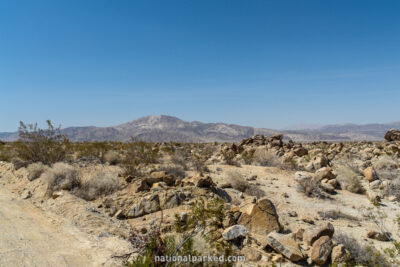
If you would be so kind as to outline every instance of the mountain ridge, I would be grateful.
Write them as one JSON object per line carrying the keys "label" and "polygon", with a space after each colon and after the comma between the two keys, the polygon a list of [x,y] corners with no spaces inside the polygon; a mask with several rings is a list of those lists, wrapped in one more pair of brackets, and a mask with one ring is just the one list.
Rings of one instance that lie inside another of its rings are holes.
{"label": "mountain ridge", "polygon": [[[144,117],[114,126],[104,127],[89,126],[69,127],[62,129],[62,133],[65,134],[73,141],[81,142],[86,141],[128,141],[133,137],[137,139],[145,141],[162,142],[174,141],[181,142],[235,142],[245,138],[250,137],[256,134],[262,134],[267,136],[280,133],[284,135],[286,139],[291,139],[295,141],[358,141],[362,140],[371,141],[380,141],[388,130],[400,127],[400,122],[396,122],[384,124],[375,123],[367,124],[345,124],[327,125],[314,129],[278,130],[263,128],[257,128],[249,126],[244,126],[219,122],[213,123],[205,123],[197,121],[188,122],[172,116],[164,115],[153,115]],[[7,141],[13,141],[19,138],[17,132],[0,132],[0,140]]]}

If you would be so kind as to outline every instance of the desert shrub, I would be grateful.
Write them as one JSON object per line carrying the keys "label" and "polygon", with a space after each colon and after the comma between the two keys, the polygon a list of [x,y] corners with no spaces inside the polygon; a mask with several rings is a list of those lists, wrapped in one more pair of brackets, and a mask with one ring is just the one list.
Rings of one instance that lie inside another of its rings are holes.
{"label": "desert shrub", "polygon": [[76,194],[80,197],[86,200],[93,200],[101,196],[111,194],[116,191],[120,187],[118,177],[111,173],[105,173],[103,172],[83,182],[80,187]]}
{"label": "desert shrub", "polygon": [[225,150],[222,150],[221,153],[222,157],[226,164],[231,165],[237,165],[237,161],[236,163],[235,160],[234,161],[236,155],[235,152],[229,149]]}
{"label": "desert shrub", "polygon": [[179,150],[175,150],[174,154],[171,157],[171,162],[174,164],[183,168],[183,170],[188,170],[187,161],[187,160],[190,156],[190,153],[186,152],[186,150],[181,149]]}
{"label": "desert shrub", "polygon": [[32,181],[40,177],[42,173],[46,170],[46,166],[43,164],[39,162],[35,163],[30,164],[27,168],[28,174],[28,180],[31,181]]}
{"label": "desert shrub", "polygon": [[48,129],[44,130],[37,127],[37,124],[31,124],[25,125],[21,120],[18,132],[20,138],[16,144],[16,149],[19,157],[23,160],[31,162],[42,162],[43,164],[50,165],[56,162],[63,161],[66,157],[69,141],[67,137],[61,133],[61,127],[56,128],[52,125],[50,120],[47,120]]}
{"label": "desert shrub", "polygon": [[185,178],[186,174],[184,170],[180,167],[174,166],[167,166],[169,167],[164,167],[160,168],[161,171],[165,171],[167,174],[171,174],[172,175],[176,178],[181,179]]}
{"label": "desert shrub", "polygon": [[389,181],[389,182],[386,188],[385,189],[385,195],[390,196],[395,196],[397,201],[400,201],[400,177],[397,178]]}
{"label": "desert shrub", "polygon": [[318,214],[323,218],[328,219],[332,219],[336,220],[339,219],[343,219],[353,221],[359,221],[359,219],[357,217],[344,213],[339,210],[329,210],[327,211],[319,211]]}
{"label": "desert shrub", "polygon": [[373,163],[373,167],[378,177],[383,180],[393,180],[397,178],[400,178],[400,165],[398,161],[391,157],[386,155],[384,155],[380,157]]}
{"label": "desert shrub", "polygon": [[131,142],[127,143],[127,152],[125,158],[121,162],[121,166],[123,167],[125,176],[137,176],[140,172],[140,167],[148,164],[157,163],[159,156],[159,149],[151,143],[141,141],[137,141],[132,138]]}
{"label": "desert shrub", "polygon": [[48,186],[46,195],[49,196],[55,191],[62,190],[72,190],[80,187],[81,183],[81,179],[80,179],[78,171],[72,166],[65,163],[55,163],[53,167],[47,170],[44,174],[48,182]]}
{"label": "desert shrub", "polygon": [[232,171],[228,173],[229,180],[233,188],[241,192],[245,192],[249,185],[249,184],[241,173],[237,171]]}
{"label": "desert shrub", "polygon": [[351,168],[347,166],[338,166],[337,171],[337,176],[336,178],[342,188],[347,190],[353,193],[363,193],[365,190],[362,185],[361,182],[361,176]]}
{"label": "desert shrub", "polygon": [[0,161],[2,161],[11,162],[12,158],[16,156],[16,154],[14,150],[13,143],[9,143],[1,142],[0,140]]}
{"label": "desert shrub", "polygon": [[259,149],[254,152],[254,162],[258,165],[262,166],[275,167],[283,165],[281,160],[274,152],[266,149]]}
{"label": "desert shrub", "polygon": [[233,188],[239,191],[247,194],[252,196],[256,196],[257,198],[261,198],[265,196],[265,192],[261,189],[255,185],[250,183],[246,180],[242,174],[236,171],[233,171],[228,173],[229,180]]}
{"label": "desert shrub", "polygon": [[[134,243],[139,245],[139,255],[125,265],[130,267],[181,266],[187,267],[192,266],[205,266],[203,262],[161,262],[156,262],[156,258],[161,260],[167,257],[184,257],[188,255],[197,256],[203,256],[199,251],[194,250],[193,245],[193,238],[198,235],[205,239],[210,247],[217,253],[225,256],[225,259],[232,254],[232,249],[230,244],[225,241],[220,242],[216,229],[221,228],[224,217],[224,202],[218,199],[213,199],[207,202],[201,199],[192,206],[191,211],[187,216],[183,217],[178,214],[175,215],[175,224],[176,235],[161,236],[160,226],[151,230],[147,237],[143,238],[135,238]],[[206,266],[232,266],[232,263],[228,262],[224,263],[208,262]]]}
{"label": "desert shrub", "polygon": [[391,266],[387,259],[373,247],[368,247],[364,246],[358,242],[355,238],[349,235],[339,231],[335,231],[333,238],[338,244],[343,244],[345,248],[350,252],[345,262],[347,266],[354,266],[358,265],[372,267],[387,267]]}
{"label": "desert shrub", "polygon": [[13,164],[15,170],[17,170],[21,168],[26,167],[29,165],[29,162],[21,159],[17,157],[15,157],[11,159],[11,163]]}
{"label": "desert shrub", "polygon": [[110,164],[110,165],[114,165],[118,164],[120,160],[120,156],[119,152],[114,150],[109,150],[111,151],[107,151],[104,155],[104,161]]}
{"label": "desert shrub", "polygon": [[327,198],[328,196],[321,188],[319,185],[319,182],[312,179],[300,179],[302,180],[297,180],[297,188],[298,192],[300,192],[306,195],[307,197],[320,198],[320,199]]}

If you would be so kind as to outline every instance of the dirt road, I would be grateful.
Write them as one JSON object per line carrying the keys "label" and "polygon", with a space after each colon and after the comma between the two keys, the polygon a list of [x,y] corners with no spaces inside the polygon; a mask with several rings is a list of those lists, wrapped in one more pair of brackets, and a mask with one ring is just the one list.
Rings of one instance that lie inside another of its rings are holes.
{"label": "dirt road", "polygon": [[64,225],[55,219],[48,216],[41,210],[28,201],[16,197],[6,189],[0,187],[0,266],[67,266],[111,266],[116,263],[111,262],[110,257],[110,253],[106,251],[91,239],[72,225]]}

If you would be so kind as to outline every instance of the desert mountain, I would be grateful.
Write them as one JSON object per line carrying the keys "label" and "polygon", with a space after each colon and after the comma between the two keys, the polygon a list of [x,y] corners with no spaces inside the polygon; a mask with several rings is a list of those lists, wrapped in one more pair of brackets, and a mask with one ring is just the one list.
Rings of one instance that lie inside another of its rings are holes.
{"label": "desert mountain", "polygon": [[[108,127],[96,127],[92,126],[84,127],[70,127],[63,129],[63,133],[67,135],[73,141],[128,141],[132,137],[141,140],[159,142],[177,141],[182,142],[234,142],[258,134],[270,135],[280,133],[284,134],[285,139],[291,139],[295,141],[319,141],[324,140],[328,141],[379,140],[383,140],[384,133],[392,128],[400,128],[400,122],[385,124],[372,124],[360,125],[352,124],[323,126],[315,129],[277,130],[221,123],[204,123],[196,121],[188,122],[172,116],[161,115],[143,117],[120,125]],[[16,140],[19,136],[15,133],[0,133],[0,140],[9,141]]]}

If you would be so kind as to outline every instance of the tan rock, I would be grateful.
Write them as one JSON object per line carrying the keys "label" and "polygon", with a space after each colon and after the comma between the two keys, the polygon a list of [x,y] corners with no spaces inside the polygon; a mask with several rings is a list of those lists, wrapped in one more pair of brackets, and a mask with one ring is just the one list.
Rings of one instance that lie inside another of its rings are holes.
{"label": "tan rock", "polygon": [[323,167],[319,169],[315,172],[315,180],[320,181],[323,179],[334,179],[336,177],[332,172],[331,168],[329,167]]}
{"label": "tan rock", "polygon": [[309,257],[310,257],[312,261],[318,265],[322,265],[326,263],[332,251],[333,245],[332,241],[329,236],[324,235],[315,241],[310,251]]}
{"label": "tan rock", "polygon": [[332,224],[328,222],[323,224],[319,226],[311,227],[305,230],[303,236],[303,240],[307,245],[311,246],[318,239],[322,236],[327,236],[332,237],[334,233],[334,228]]}
{"label": "tan rock", "polygon": [[340,244],[333,247],[331,255],[331,263],[333,264],[338,263],[342,263],[346,261],[350,256],[349,252],[346,250],[343,244]]}
{"label": "tan rock", "polygon": [[291,235],[280,234],[276,232],[272,232],[267,235],[267,241],[269,245],[270,246],[276,251],[280,253],[290,260],[294,262],[301,261],[304,257],[296,241],[295,241]]}
{"label": "tan rock", "polygon": [[258,235],[265,236],[269,233],[273,231],[280,231],[281,227],[279,223],[277,214],[274,206],[270,200],[264,198],[259,200],[257,204],[247,203],[240,208],[242,213],[238,220],[238,224],[244,225],[251,233]]}
{"label": "tan rock", "polygon": [[372,167],[366,167],[368,168],[364,169],[363,174],[364,172],[364,177],[370,182],[371,182],[377,179],[375,172]]}
{"label": "tan rock", "polygon": [[388,233],[383,233],[375,231],[370,231],[367,233],[367,237],[371,239],[374,239],[380,241],[388,241],[391,239],[389,238],[390,234]]}
{"label": "tan rock", "polygon": [[262,252],[257,249],[258,248],[250,247],[245,247],[241,250],[241,254],[246,257],[246,261],[251,261],[255,262],[261,260],[262,256]]}

